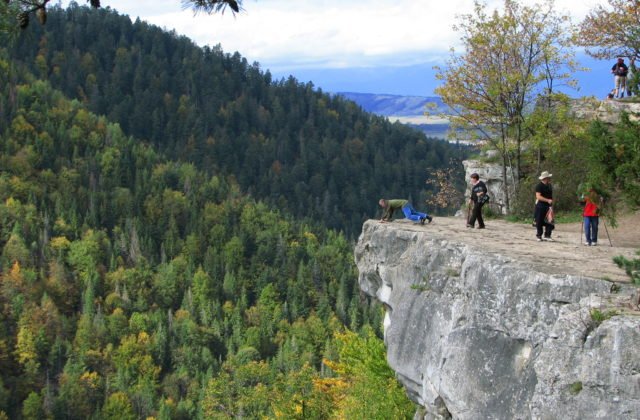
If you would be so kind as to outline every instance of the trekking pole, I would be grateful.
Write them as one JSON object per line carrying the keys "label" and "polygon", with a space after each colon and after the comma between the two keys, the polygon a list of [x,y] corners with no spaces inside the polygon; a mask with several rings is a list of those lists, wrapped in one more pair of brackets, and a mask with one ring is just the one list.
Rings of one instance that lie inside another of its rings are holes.
{"label": "trekking pole", "polygon": [[[604,219],[604,216],[602,216],[603,225],[604,225],[610,245],[610,247],[613,247],[609,232],[607,228],[606,223]],[[603,197],[600,197],[600,207],[604,207],[605,202]]]}
{"label": "trekking pole", "polygon": [[612,243],[606,223],[603,216],[602,221],[605,228],[610,245],[611,248],[613,246]]}

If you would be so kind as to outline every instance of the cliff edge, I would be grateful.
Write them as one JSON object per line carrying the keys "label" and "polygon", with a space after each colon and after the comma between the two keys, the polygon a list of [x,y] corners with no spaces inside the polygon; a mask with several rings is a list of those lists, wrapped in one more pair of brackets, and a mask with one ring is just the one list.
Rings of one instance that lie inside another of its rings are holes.
{"label": "cliff edge", "polygon": [[403,220],[386,223],[370,220],[365,223],[355,251],[361,290],[381,301],[385,308],[385,339],[388,361],[414,401],[425,408],[416,418],[494,419],[565,418],[640,418],[640,317],[637,288],[611,260],[615,254],[635,258],[634,248],[609,245],[602,229],[599,247],[582,247],[579,231],[557,229],[555,243],[536,242],[534,230],[529,226],[490,220],[485,230],[467,229],[460,218],[436,218],[433,224],[422,226]]}

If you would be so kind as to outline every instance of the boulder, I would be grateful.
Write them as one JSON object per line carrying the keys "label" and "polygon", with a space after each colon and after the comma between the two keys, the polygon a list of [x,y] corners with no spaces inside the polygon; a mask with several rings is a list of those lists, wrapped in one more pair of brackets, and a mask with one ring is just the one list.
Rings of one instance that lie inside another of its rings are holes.
{"label": "boulder", "polygon": [[[465,170],[465,180],[467,180],[467,187],[465,193],[467,200],[470,195],[471,188],[470,179],[471,174],[478,173],[480,179],[486,184],[490,200],[486,206],[494,212],[498,214],[507,214],[505,194],[504,191],[504,181],[502,170],[502,165],[498,163],[486,162],[479,160],[466,160],[462,162]],[[512,188],[513,184],[513,180],[516,175],[515,171],[508,167],[507,174],[508,184],[510,187],[511,194],[513,194]]]}

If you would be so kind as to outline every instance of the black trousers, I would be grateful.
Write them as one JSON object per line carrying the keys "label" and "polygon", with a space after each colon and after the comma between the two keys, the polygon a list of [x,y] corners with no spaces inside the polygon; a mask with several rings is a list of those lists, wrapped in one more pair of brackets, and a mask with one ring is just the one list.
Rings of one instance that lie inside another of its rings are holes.
{"label": "black trousers", "polygon": [[538,202],[535,207],[535,213],[536,231],[537,229],[536,237],[542,237],[544,227],[544,237],[551,237],[551,232],[554,227],[552,224],[546,222],[545,218],[550,206],[548,203]]}
{"label": "black trousers", "polygon": [[478,227],[485,227],[482,215],[482,211],[483,203],[480,203],[476,201],[473,205],[470,218],[468,221],[468,225],[474,226],[477,219],[478,223]]}

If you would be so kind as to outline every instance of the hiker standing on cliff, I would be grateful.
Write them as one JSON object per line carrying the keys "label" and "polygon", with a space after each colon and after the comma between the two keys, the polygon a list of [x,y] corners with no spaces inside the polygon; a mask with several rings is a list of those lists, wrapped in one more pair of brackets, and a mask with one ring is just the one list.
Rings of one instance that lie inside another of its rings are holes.
{"label": "hiker standing on cliff", "polygon": [[615,91],[614,98],[623,98],[626,90],[626,79],[628,71],[628,68],[624,61],[623,57],[619,57],[616,63],[612,66],[611,73],[614,74],[614,85]]}
{"label": "hiker standing on cliff", "polygon": [[637,70],[635,64],[635,57],[630,57],[629,60],[628,72],[626,78],[626,84],[627,96],[638,95],[638,85],[637,80],[635,76]]}
{"label": "hiker standing on cliff", "polygon": [[[553,241],[551,235],[554,225],[547,220],[547,216],[550,211],[552,211],[553,195],[551,183],[552,174],[544,170],[539,177],[540,182],[535,189],[535,194],[536,202],[535,209],[536,237],[538,241]],[[543,227],[544,229],[544,238],[543,235]]]}
{"label": "hiker standing on cliff", "polygon": [[471,215],[467,222],[467,228],[474,228],[476,218],[478,222],[478,229],[484,229],[485,226],[482,215],[482,207],[486,202],[488,197],[487,192],[487,188],[484,182],[479,180],[479,176],[476,172],[471,175],[471,180],[472,186],[471,190],[470,203],[468,204],[472,206]]}
{"label": "hiker standing on cliff", "polygon": [[407,200],[401,199],[379,199],[379,205],[385,210],[380,221],[381,222],[391,221],[395,210],[402,209],[403,212],[406,218],[424,224],[426,219],[430,224],[433,218],[426,213],[419,212],[413,208],[413,207]]}

